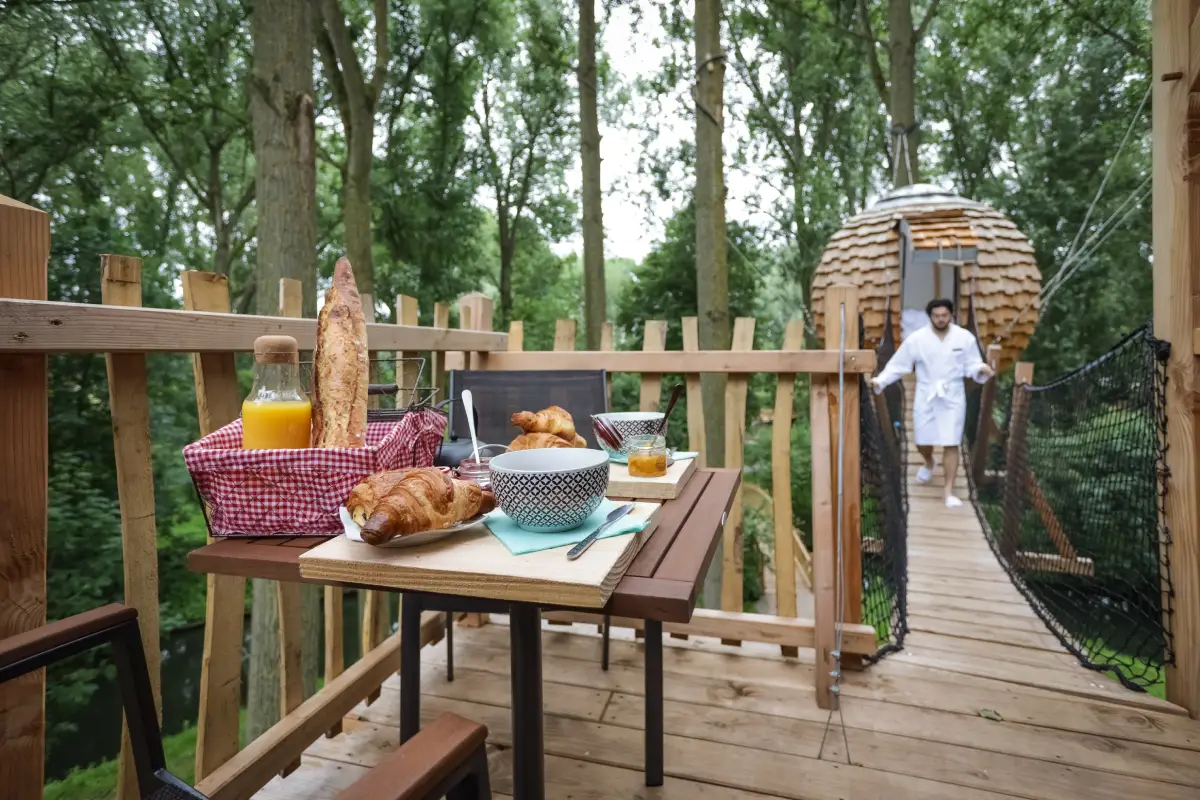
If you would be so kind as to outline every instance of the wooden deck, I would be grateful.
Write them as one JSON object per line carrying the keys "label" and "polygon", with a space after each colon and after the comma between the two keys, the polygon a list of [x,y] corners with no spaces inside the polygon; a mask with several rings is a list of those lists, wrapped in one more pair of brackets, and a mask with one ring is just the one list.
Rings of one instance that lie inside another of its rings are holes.
{"label": "wooden deck", "polygon": [[[630,630],[615,630],[610,671],[599,669],[600,641],[594,626],[547,627],[544,633],[547,797],[577,800],[790,798],[794,800],[868,800],[879,797],[949,800],[1019,797],[1035,800],[1195,800],[1200,797],[1200,724],[1174,705],[1125,689],[1107,676],[1082,668],[1035,616],[994,558],[970,505],[950,512],[941,502],[940,473],[930,487],[915,484],[915,465],[910,480],[908,635],[904,650],[842,680],[841,709],[832,716],[816,707],[812,650],[786,660],[774,646],[747,644],[735,649],[710,639],[665,640],[666,785],[654,790],[642,786],[642,653]],[[427,719],[450,710],[489,725],[493,787],[500,798],[511,792],[508,634],[503,617],[495,624],[456,632],[456,681],[445,680],[445,641],[424,650],[422,710]],[[331,799],[398,744],[398,681],[392,677],[375,705],[356,707],[338,738],[320,740],[307,750],[301,767],[287,779],[274,779],[257,797],[272,800]]]}

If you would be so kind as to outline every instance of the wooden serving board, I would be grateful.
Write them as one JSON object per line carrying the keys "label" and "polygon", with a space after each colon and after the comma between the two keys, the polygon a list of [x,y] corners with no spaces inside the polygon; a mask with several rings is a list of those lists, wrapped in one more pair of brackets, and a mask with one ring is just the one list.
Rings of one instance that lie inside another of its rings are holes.
{"label": "wooden serving board", "polygon": [[696,458],[673,462],[665,476],[656,478],[635,478],[630,476],[627,465],[610,462],[610,473],[607,494],[611,497],[639,499],[666,500],[676,499],[696,469]]}
{"label": "wooden serving board", "polygon": [[649,519],[643,532],[597,540],[581,557],[571,562],[566,558],[567,546],[515,557],[481,522],[444,540],[413,548],[392,549],[375,547],[339,536],[299,556],[302,576],[318,580],[454,595],[590,608],[602,608],[644,543],[657,525],[661,504],[639,501],[629,514]]}

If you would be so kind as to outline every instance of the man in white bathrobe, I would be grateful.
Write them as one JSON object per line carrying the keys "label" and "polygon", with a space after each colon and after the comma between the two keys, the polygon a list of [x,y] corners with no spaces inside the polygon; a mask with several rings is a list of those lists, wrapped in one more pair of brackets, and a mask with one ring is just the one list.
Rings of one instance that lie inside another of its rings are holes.
{"label": "man in white bathrobe", "polygon": [[953,323],[953,305],[950,300],[939,299],[930,302],[926,309],[931,324],[906,337],[883,371],[870,382],[877,393],[916,369],[917,381],[913,410],[913,423],[915,443],[925,462],[916,475],[919,483],[928,483],[932,478],[934,446],[943,447],[944,497],[946,507],[955,508],[963,504],[952,491],[959,464],[959,448],[962,441],[966,410],[964,378],[969,377],[982,384],[994,375],[993,369],[982,360],[975,336]]}

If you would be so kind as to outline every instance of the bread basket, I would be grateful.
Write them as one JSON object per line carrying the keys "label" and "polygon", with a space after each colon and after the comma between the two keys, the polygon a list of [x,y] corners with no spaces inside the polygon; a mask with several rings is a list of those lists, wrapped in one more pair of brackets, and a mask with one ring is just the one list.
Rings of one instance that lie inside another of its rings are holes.
{"label": "bread basket", "polygon": [[211,537],[336,535],[343,530],[338,511],[356,484],[373,473],[386,470],[433,466],[435,452],[445,432],[447,418],[432,408],[413,408],[396,421],[368,423],[366,448],[315,448],[288,450],[242,450],[242,424],[240,418],[183,449],[184,461],[200,497]]}

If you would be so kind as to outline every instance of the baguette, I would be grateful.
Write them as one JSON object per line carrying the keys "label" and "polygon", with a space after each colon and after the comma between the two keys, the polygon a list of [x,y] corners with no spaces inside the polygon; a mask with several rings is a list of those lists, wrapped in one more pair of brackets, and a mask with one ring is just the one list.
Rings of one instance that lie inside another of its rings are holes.
{"label": "baguette", "polygon": [[349,259],[343,258],[336,263],[332,287],[326,292],[325,302],[319,314],[313,374],[313,446],[324,448],[357,448],[366,446],[367,404],[369,381],[369,363],[365,316]]}

